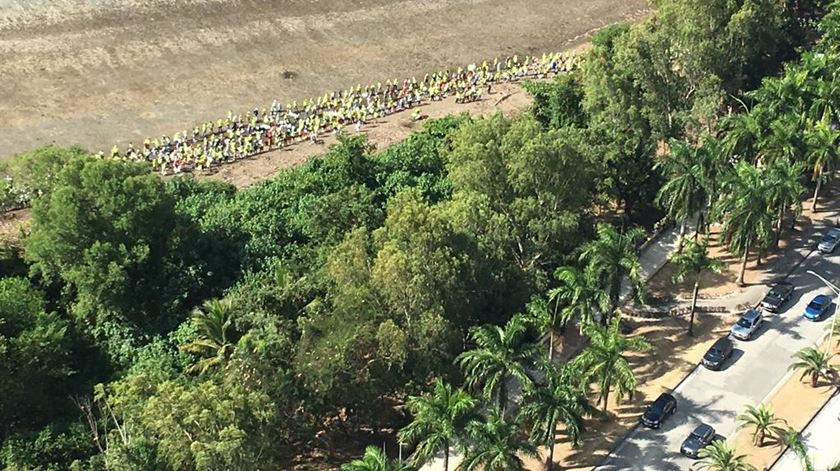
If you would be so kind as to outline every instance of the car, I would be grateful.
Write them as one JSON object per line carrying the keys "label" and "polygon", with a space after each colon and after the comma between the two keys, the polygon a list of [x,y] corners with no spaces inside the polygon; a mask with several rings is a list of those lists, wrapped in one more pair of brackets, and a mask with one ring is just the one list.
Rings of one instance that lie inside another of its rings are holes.
{"label": "car", "polygon": [[827,254],[832,253],[840,242],[840,228],[832,228],[825,234],[821,240],[818,245],[818,250],[823,253]]}
{"label": "car", "polygon": [[716,435],[716,432],[714,428],[704,423],[700,424],[702,425],[697,426],[683,442],[680,449],[681,454],[691,458],[698,458],[699,451],[713,442]]}
{"label": "car", "polygon": [[733,349],[733,341],[727,336],[718,339],[703,356],[702,363],[707,369],[714,370],[719,369],[726,359],[731,356]]}
{"label": "car", "polygon": [[776,313],[790,298],[794,291],[794,287],[791,283],[781,282],[774,285],[764,298],[762,300],[760,304],[763,310]]}
{"label": "car", "polygon": [[806,307],[804,314],[805,318],[812,321],[818,321],[825,315],[832,302],[831,297],[822,294],[816,296]]}
{"label": "car", "polygon": [[671,395],[667,393],[662,393],[655,401],[648,406],[641,418],[642,424],[650,428],[659,429],[665,418],[675,413],[677,406],[676,399]]}
{"label": "car", "polygon": [[750,309],[745,312],[731,329],[731,335],[740,340],[750,340],[763,322],[763,317],[760,311],[754,309]]}

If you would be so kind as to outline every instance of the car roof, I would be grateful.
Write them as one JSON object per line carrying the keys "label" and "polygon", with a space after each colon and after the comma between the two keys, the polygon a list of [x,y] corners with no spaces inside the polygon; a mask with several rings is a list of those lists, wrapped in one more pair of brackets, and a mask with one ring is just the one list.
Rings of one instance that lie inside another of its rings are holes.
{"label": "car roof", "polygon": [[828,231],[827,235],[831,235],[835,237],[840,236],[840,228],[833,228]]}
{"label": "car roof", "polygon": [[712,347],[713,348],[721,347],[732,344],[732,341],[727,335],[716,340]]}
{"label": "car roof", "polygon": [[667,393],[661,393],[659,397],[656,399],[655,403],[658,403],[675,401],[675,398],[671,395]]}
{"label": "car roof", "polygon": [[824,294],[820,294],[815,297],[812,301],[817,303],[822,304],[830,300],[829,296]]}
{"label": "car roof", "polygon": [[703,436],[704,435],[705,435],[711,431],[713,431],[713,428],[706,424],[705,423],[698,425],[694,430],[694,434]]}
{"label": "car roof", "polygon": [[760,312],[754,309],[748,309],[741,317],[745,319],[752,320],[760,316]]}

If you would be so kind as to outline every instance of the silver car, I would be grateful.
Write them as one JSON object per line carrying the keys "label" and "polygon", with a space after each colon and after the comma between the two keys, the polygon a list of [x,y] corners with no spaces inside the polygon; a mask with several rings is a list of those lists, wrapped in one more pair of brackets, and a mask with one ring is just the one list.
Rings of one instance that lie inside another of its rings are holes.
{"label": "silver car", "polygon": [[763,317],[760,311],[753,309],[748,309],[731,329],[731,335],[740,340],[750,340],[761,325],[763,321]]}
{"label": "silver car", "polygon": [[818,245],[818,250],[823,253],[827,254],[832,253],[840,242],[840,228],[833,228],[828,231],[823,237]]}

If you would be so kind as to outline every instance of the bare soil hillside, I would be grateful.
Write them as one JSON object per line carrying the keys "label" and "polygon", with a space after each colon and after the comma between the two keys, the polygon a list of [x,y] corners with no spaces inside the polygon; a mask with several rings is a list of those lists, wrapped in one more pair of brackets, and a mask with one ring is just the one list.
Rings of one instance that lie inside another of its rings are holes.
{"label": "bare soil hillside", "polygon": [[587,33],[613,21],[636,19],[646,13],[646,0],[0,0],[0,158],[51,142],[63,145],[78,144],[96,150],[186,128],[200,120],[215,119],[232,110],[266,106],[275,98],[288,102],[347,86],[422,73],[498,55],[565,49],[585,40]]}

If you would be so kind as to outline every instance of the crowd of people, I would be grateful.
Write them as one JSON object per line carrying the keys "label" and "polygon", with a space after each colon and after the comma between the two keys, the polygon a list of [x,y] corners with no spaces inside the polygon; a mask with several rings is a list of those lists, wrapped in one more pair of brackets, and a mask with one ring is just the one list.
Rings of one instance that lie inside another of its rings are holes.
{"label": "crowd of people", "polygon": [[[576,66],[576,56],[559,53],[548,53],[541,56],[514,56],[436,73],[427,75],[420,80],[414,78],[401,81],[395,80],[333,92],[320,97],[284,105],[275,100],[269,108],[258,109],[242,114],[235,114],[229,111],[226,118],[197,125],[190,131],[184,131],[157,139],[145,139],[138,148],[131,144],[124,151],[115,145],[107,156],[116,159],[149,161],[154,169],[164,175],[208,168],[222,163],[231,162],[302,141],[319,142],[319,137],[329,133],[338,133],[344,126],[353,125],[358,133],[364,124],[387,115],[414,108],[413,119],[421,117],[416,107],[426,102],[438,101],[454,95],[457,104],[480,100],[484,90],[490,91],[494,83],[543,78],[569,71]],[[105,158],[106,154],[100,151],[99,156]]]}

